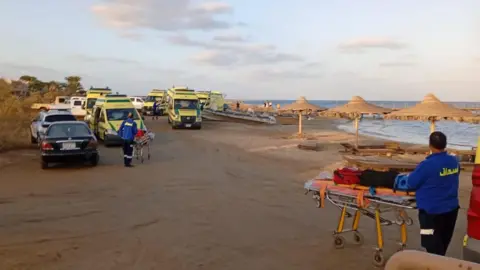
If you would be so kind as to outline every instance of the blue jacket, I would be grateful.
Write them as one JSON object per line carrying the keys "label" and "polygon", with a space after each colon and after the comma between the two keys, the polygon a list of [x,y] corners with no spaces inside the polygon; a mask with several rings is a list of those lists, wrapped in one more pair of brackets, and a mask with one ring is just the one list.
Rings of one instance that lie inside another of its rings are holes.
{"label": "blue jacket", "polygon": [[132,119],[130,118],[126,118],[128,119],[124,120],[118,130],[118,134],[122,139],[127,140],[134,140],[135,136],[136,135],[138,131],[136,122]]}
{"label": "blue jacket", "polygon": [[430,214],[439,214],[449,212],[459,207],[458,191],[459,187],[459,180],[460,166],[456,157],[444,152],[431,154],[419,164],[413,172],[409,174],[407,180],[409,190],[416,190],[417,208],[425,211]]}
{"label": "blue jacket", "polygon": [[155,101],[153,104],[153,109],[155,112],[158,106],[157,102]]}

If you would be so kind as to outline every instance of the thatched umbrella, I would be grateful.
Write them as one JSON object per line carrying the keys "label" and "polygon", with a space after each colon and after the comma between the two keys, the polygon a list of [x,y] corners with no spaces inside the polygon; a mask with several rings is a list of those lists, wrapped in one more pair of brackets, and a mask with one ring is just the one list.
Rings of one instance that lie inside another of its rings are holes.
{"label": "thatched umbrella", "polygon": [[302,125],[302,111],[321,111],[327,109],[316,105],[309,103],[304,96],[302,96],[293,103],[284,106],[277,110],[280,111],[289,111],[298,112],[299,120],[299,127],[298,134],[301,135],[302,133],[303,126]]}
{"label": "thatched umbrella", "polygon": [[327,116],[343,117],[346,118],[354,119],[354,126],[356,133],[356,145],[358,148],[359,126],[359,120],[363,114],[384,114],[388,113],[392,111],[391,109],[381,107],[367,102],[362,98],[358,96],[354,96],[347,104],[332,108],[322,113]]}
{"label": "thatched umbrella", "polygon": [[442,102],[433,94],[427,94],[421,103],[419,103],[412,107],[393,112],[385,116],[385,119],[404,120],[421,120],[430,122],[430,131],[431,133],[435,131],[435,123],[440,120],[452,120],[460,122],[478,122],[479,119],[472,113],[465,110],[459,109]]}

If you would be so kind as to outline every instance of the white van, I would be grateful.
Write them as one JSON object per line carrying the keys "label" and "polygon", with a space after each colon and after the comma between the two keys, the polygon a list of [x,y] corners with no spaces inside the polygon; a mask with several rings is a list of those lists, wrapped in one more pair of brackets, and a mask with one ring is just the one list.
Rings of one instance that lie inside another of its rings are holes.
{"label": "white van", "polygon": [[129,97],[134,106],[137,111],[141,111],[143,108],[144,104],[144,100],[142,98],[138,97]]}
{"label": "white van", "polygon": [[86,114],[86,110],[82,108],[86,101],[86,98],[84,97],[71,97],[70,102],[71,113],[76,116],[85,116]]}

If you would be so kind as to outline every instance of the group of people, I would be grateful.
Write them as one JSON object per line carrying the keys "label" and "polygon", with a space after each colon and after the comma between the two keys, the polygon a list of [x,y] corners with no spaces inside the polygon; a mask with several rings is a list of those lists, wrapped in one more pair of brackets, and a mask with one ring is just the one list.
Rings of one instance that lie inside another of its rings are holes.
{"label": "group of people", "polygon": [[271,108],[273,105],[271,101],[265,101],[263,104],[264,108]]}

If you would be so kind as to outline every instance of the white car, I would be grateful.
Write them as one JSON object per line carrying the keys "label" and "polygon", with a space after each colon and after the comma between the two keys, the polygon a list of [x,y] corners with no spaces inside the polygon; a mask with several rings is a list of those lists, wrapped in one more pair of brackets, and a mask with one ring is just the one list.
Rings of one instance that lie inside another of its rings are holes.
{"label": "white car", "polygon": [[138,97],[130,97],[130,101],[131,100],[133,104],[136,109],[136,110],[141,111],[143,108],[144,104],[144,100],[142,98]]}
{"label": "white car", "polygon": [[47,112],[45,111],[40,112],[35,119],[33,119],[30,127],[31,143],[40,143],[46,131],[50,125],[55,122],[68,121],[76,121],[76,117],[69,112],[54,109]]}

